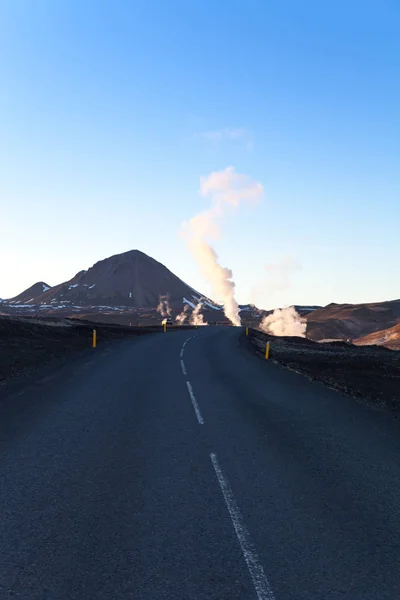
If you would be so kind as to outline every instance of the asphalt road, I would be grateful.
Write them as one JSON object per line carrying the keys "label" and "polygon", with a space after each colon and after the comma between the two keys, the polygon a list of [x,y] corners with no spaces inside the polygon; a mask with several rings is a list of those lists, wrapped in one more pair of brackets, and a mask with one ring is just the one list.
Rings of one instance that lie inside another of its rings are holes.
{"label": "asphalt road", "polygon": [[165,600],[169,599],[224,600],[395,600],[400,598],[400,425],[384,412],[371,409],[249,353],[236,328],[200,328],[194,331],[172,332],[121,342],[81,354],[76,362],[37,373],[20,389],[17,384],[1,393],[0,412],[1,455],[0,470],[0,598],[31,600]]}

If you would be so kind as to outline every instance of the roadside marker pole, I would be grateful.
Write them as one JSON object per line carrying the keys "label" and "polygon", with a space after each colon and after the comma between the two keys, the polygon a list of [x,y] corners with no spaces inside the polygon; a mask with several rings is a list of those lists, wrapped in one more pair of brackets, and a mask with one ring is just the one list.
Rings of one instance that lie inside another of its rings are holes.
{"label": "roadside marker pole", "polygon": [[246,336],[248,336],[248,327],[246,327]]}
{"label": "roadside marker pole", "polygon": [[267,359],[269,358],[270,342],[267,342],[266,347],[265,354],[265,358]]}
{"label": "roadside marker pole", "polygon": [[164,329],[164,333],[166,333],[166,323],[163,324]]}
{"label": "roadside marker pole", "polygon": [[97,342],[97,333],[95,329],[93,329],[93,348],[96,348]]}

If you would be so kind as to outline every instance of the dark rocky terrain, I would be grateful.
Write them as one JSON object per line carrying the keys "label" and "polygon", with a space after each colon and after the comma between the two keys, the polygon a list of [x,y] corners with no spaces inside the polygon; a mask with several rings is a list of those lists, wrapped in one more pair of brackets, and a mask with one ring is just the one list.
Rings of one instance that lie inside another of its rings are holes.
{"label": "dark rocky terrain", "polygon": [[319,343],[305,338],[289,337],[276,337],[265,334],[259,331],[250,329],[248,338],[244,337],[244,342],[262,358],[265,354],[266,343],[270,341],[270,359],[303,374],[312,379],[318,380],[329,386],[346,394],[375,406],[389,408],[395,415],[400,416],[400,353],[379,346],[357,346],[343,342]]}
{"label": "dark rocky terrain", "polygon": [[[77,351],[92,347],[93,324],[88,322],[76,321],[65,319],[45,319],[0,317],[0,383],[15,375],[49,363],[59,359],[63,359]],[[127,336],[135,336],[156,331],[156,329],[146,328],[130,328],[108,325],[96,325],[98,345],[100,345],[107,341],[123,338]]]}
{"label": "dark rocky terrain", "polygon": [[[0,317],[0,386],[15,375],[27,374],[32,370],[59,361],[61,364],[80,351],[92,349],[93,337],[93,329],[96,329],[98,346],[114,341],[150,334],[162,333],[163,329],[159,324],[149,327],[122,326],[118,324],[98,323],[78,319],[42,318]],[[168,333],[181,330],[183,326],[177,327],[168,327]]]}

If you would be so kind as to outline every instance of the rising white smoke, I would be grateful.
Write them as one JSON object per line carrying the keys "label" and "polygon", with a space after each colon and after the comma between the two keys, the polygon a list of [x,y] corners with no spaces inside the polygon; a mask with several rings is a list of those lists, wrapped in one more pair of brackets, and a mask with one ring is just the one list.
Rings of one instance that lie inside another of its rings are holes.
{"label": "rising white smoke", "polygon": [[159,312],[162,317],[170,317],[171,315],[171,309],[169,305],[169,299],[168,295],[160,295],[159,298],[159,303],[156,310]]}
{"label": "rising white smoke", "polygon": [[211,200],[211,208],[195,216],[182,227],[186,236],[188,247],[199,264],[204,275],[211,285],[211,296],[224,306],[224,312],[227,318],[235,325],[240,325],[239,307],[234,294],[235,286],[230,269],[223,267],[219,264],[218,257],[210,242],[219,239],[220,235],[219,221],[229,213],[233,213],[243,201],[256,201],[263,195],[263,188],[261,184],[242,174],[236,173],[233,167],[229,167],[224,170],[212,173],[206,177],[201,178],[200,194],[205,197],[209,196]]}
{"label": "rising white smoke", "polygon": [[186,320],[188,317],[189,305],[187,304],[185,304],[183,309],[181,313],[180,314],[176,316],[175,320],[179,325],[183,325]]}
{"label": "rising white smoke", "polygon": [[192,239],[188,243],[193,255],[201,266],[204,275],[211,286],[212,296],[223,304],[225,316],[235,325],[240,325],[239,307],[234,295],[235,284],[232,279],[232,271],[221,266],[218,261],[218,257],[214,249],[207,243],[198,239]]}
{"label": "rising white smoke", "polygon": [[263,331],[278,336],[290,336],[305,337],[307,325],[306,319],[299,315],[293,306],[282,309],[277,309],[271,314],[265,317],[261,322],[259,328]]}
{"label": "rising white smoke", "polygon": [[203,315],[202,315],[200,311],[202,310],[203,306],[203,302],[200,301],[196,306],[193,311],[190,318],[190,324],[199,326],[200,325],[208,325],[208,323],[204,321]]}

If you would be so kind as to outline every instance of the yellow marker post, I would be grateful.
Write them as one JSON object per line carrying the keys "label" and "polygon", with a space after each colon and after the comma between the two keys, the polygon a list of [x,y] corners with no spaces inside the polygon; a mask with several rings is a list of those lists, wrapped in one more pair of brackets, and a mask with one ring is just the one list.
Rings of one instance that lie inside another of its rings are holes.
{"label": "yellow marker post", "polygon": [[246,327],[246,336],[248,336],[248,327]]}
{"label": "yellow marker post", "polygon": [[265,354],[265,358],[267,359],[269,358],[270,342],[267,342],[266,347]]}
{"label": "yellow marker post", "polygon": [[96,348],[97,342],[97,333],[95,329],[93,329],[93,348]]}
{"label": "yellow marker post", "polygon": [[164,331],[165,334],[166,332],[166,328],[167,326],[165,321],[163,325]]}

